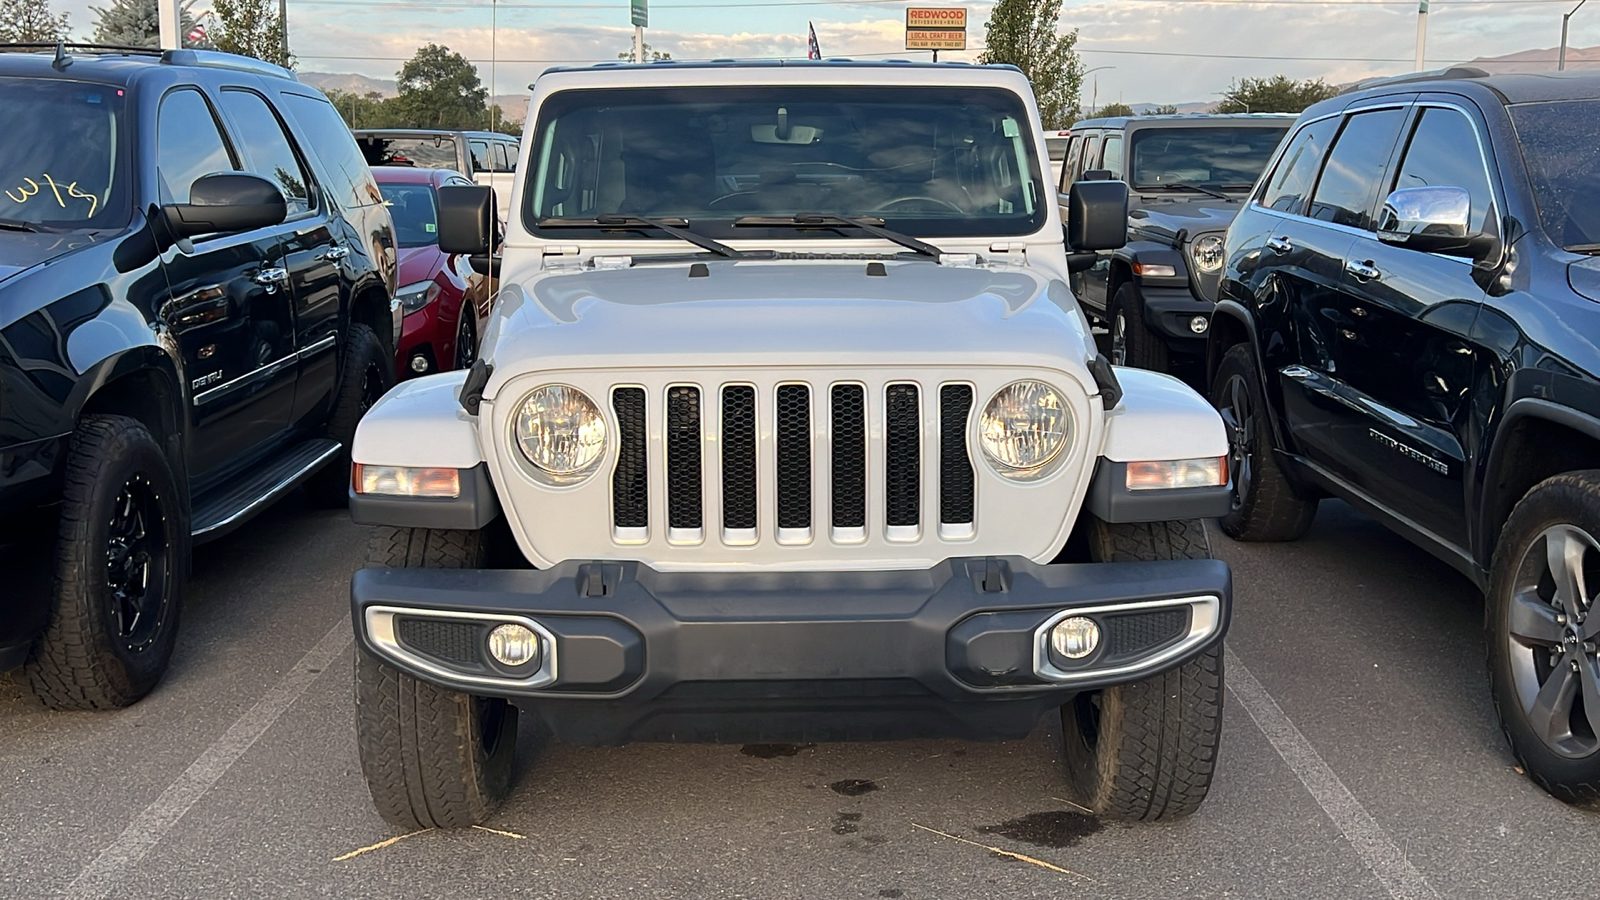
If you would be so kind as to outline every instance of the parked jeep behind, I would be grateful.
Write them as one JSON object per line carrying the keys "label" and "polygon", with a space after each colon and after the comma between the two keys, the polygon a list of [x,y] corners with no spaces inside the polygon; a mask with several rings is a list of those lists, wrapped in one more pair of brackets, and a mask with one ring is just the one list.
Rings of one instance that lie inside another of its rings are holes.
{"label": "parked jeep behind", "polygon": [[172,655],[192,544],[221,536],[298,484],[327,506],[346,503],[350,444],[360,415],[393,383],[398,316],[392,222],[355,144],[329,101],[282,69],[240,57],[191,49],[165,52],[52,46],[0,45],[0,331],[0,550],[7,583],[0,602],[0,671],[23,667],[28,685],[44,704],[60,709],[124,707],[153,689]]}
{"label": "parked jeep behind", "polygon": [[1165,115],[1092,119],[1074,123],[1058,187],[1064,216],[1071,185],[1084,176],[1124,180],[1131,188],[1128,244],[1074,265],[1073,292],[1089,314],[1107,326],[1111,363],[1161,371],[1191,363],[1198,375],[1221,276],[1223,236],[1294,117],[1286,114],[1235,114],[1231,115]]}
{"label": "parked jeep behind", "polygon": [[[1096,815],[1163,820],[1195,812],[1212,782],[1221,725],[1223,638],[1230,616],[1230,570],[1211,556],[1203,520],[1228,508],[1222,422],[1202,397],[1168,375],[1110,367],[1069,291],[1061,218],[1049,195],[1044,137],[1027,79],[1011,66],[821,62],[655,64],[548,70],[534,83],[529,130],[500,261],[501,291],[473,369],[405,381],[372,409],[356,431],[351,514],[377,527],[368,564],[352,578],[359,756],[377,810],[399,828],[477,824],[508,790],[520,715],[569,742],[866,740],[941,735],[993,740],[1025,737],[1046,715],[1060,720],[1069,788]],[[1067,243],[1082,252],[1118,247],[1126,236],[1126,185],[1108,181],[1076,184]],[[494,201],[484,187],[440,188],[440,246],[490,265]]]}
{"label": "parked jeep behind", "polygon": [[1600,75],[1489,75],[1473,68],[1393,78],[1309,107],[1229,231],[1219,307],[1210,342],[1211,395],[1229,427],[1234,499],[1221,527],[1239,540],[1294,540],[1308,529],[1321,496],[1341,497],[1456,568],[1485,590],[1488,666],[1493,699],[1514,755],[1530,777],[1557,797],[1574,802],[1600,798],[1600,613],[1600,368],[1600,146],[1593,138],[1600,111]]}

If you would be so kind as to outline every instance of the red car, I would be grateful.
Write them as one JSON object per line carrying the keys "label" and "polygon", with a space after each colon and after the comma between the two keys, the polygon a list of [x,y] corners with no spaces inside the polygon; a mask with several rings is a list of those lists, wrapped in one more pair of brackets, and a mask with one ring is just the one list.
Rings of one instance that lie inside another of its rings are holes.
{"label": "red car", "polygon": [[436,189],[449,185],[472,185],[471,181],[451,170],[384,166],[371,168],[393,219],[398,245],[399,287],[397,294],[404,311],[402,336],[396,352],[400,378],[468,367],[476,360],[480,327],[488,317],[493,290],[490,278],[473,272],[466,256],[442,253],[437,244]]}

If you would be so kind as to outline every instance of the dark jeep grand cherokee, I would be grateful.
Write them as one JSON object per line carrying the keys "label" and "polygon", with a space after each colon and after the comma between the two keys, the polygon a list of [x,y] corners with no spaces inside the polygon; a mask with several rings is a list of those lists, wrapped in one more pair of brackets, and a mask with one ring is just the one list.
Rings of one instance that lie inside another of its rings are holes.
{"label": "dark jeep grand cherokee", "polygon": [[35,695],[55,709],[127,706],[155,686],[172,652],[192,543],[221,535],[302,481],[328,505],[345,502],[350,441],[359,415],[394,380],[393,225],[352,137],[327,99],[281,69],[238,57],[188,50],[167,52],[0,45],[0,417],[0,672],[22,665]]}
{"label": "dark jeep grand cherokee", "polygon": [[1111,334],[1112,363],[1166,372],[1173,353],[1196,361],[1203,352],[1222,267],[1221,239],[1294,117],[1286,114],[1125,116],[1075,122],[1059,186],[1064,217],[1068,188],[1087,171],[1101,170],[1104,175],[1130,184],[1128,244],[1117,251],[1105,252],[1072,278],[1073,292],[1089,314],[1103,320]]}

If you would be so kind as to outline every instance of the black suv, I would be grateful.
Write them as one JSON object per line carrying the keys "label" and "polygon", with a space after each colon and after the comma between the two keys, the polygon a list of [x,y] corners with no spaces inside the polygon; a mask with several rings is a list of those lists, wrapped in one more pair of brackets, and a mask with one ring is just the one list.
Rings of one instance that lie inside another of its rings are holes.
{"label": "black suv", "polygon": [[1231,430],[1234,505],[1222,528],[1242,540],[1294,540],[1307,530],[1320,495],[1341,497],[1460,570],[1485,590],[1489,673],[1493,696],[1514,753],[1537,783],[1569,802],[1600,797],[1600,607],[1600,346],[1600,141],[1600,74],[1494,75],[1459,69],[1379,82],[1308,108],[1228,234],[1225,271],[1208,357],[1212,398]]}
{"label": "black suv", "polygon": [[1058,187],[1063,216],[1071,186],[1087,172],[1128,182],[1130,189],[1129,235],[1126,247],[1104,254],[1073,276],[1072,289],[1087,313],[1104,321],[1109,332],[1112,363],[1167,372],[1174,353],[1186,361],[1202,360],[1222,266],[1222,236],[1293,120],[1293,115],[1243,114],[1122,117],[1084,120],[1074,124]]}
{"label": "black suv", "polygon": [[172,652],[192,543],[220,536],[299,483],[328,505],[346,502],[349,445],[359,416],[392,382],[400,313],[394,304],[395,254],[391,218],[351,135],[329,101],[282,69],[223,53],[0,45],[0,405],[0,663],[0,672],[21,665],[36,696],[55,709],[127,706],[155,686]]}

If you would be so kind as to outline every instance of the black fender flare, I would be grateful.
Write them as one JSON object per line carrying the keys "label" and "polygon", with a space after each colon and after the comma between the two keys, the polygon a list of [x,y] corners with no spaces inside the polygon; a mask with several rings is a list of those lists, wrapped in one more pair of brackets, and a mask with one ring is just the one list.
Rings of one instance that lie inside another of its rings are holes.
{"label": "black fender flare", "polygon": [[1497,522],[1492,521],[1494,510],[1498,508],[1501,500],[1494,486],[1499,482],[1498,473],[1505,462],[1506,444],[1505,435],[1521,420],[1531,418],[1539,419],[1571,429],[1600,442],[1600,415],[1595,415],[1538,397],[1521,397],[1511,402],[1495,427],[1487,459],[1481,468],[1478,494],[1479,500],[1475,517],[1477,521],[1476,535],[1469,539],[1483,569],[1488,571],[1498,534]]}
{"label": "black fender flare", "polygon": [[66,420],[74,426],[93,397],[108,385],[126,376],[141,372],[154,372],[168,382],[174,407],[165,411],[172,417],[164,448],[181,485],[186,485],[186,457],[187,414],[192,392],[182,378],[174,351],[157,343],[132,344],[115,351],[86,366],[74,361],[81,373],[63,407]]}

